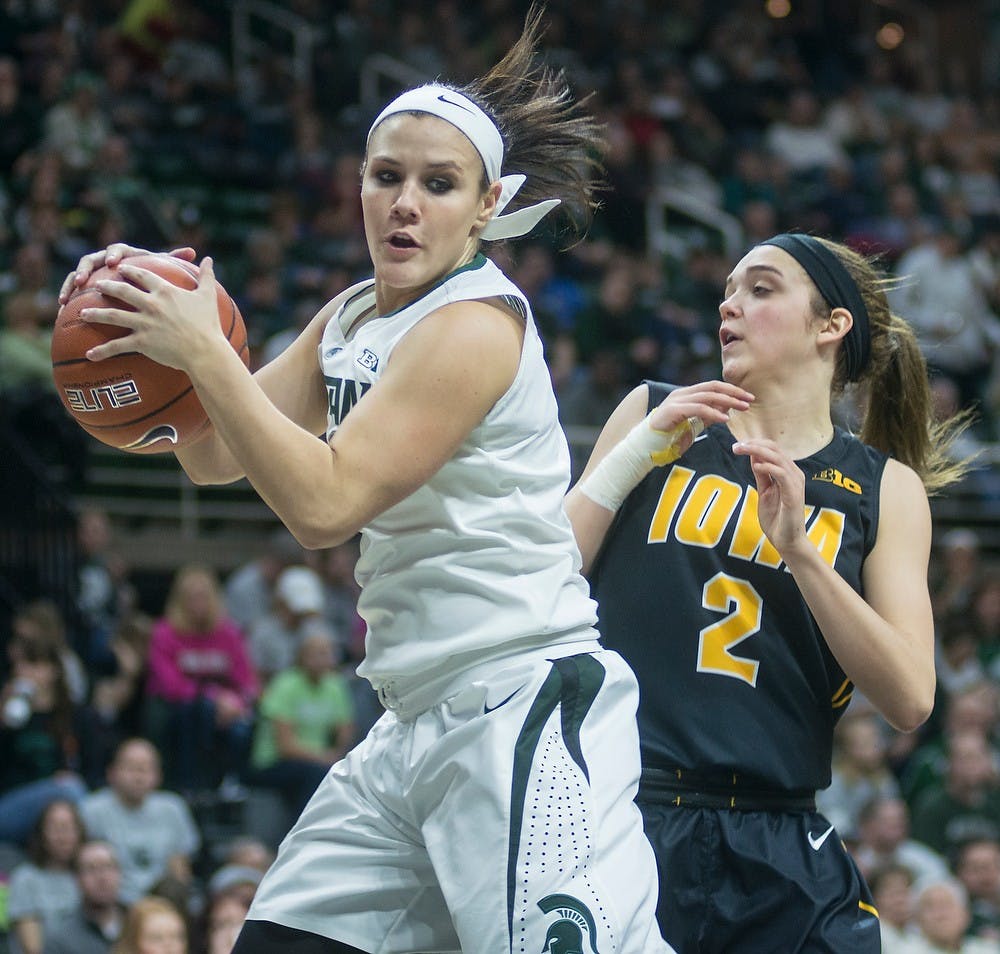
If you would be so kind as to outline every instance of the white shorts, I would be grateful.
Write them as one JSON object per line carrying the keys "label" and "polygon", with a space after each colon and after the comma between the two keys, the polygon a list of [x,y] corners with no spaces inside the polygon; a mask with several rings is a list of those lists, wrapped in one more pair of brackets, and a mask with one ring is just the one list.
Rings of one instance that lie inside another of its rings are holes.
{"label": "white shorts", "polygon": [[560,950],[607,954],[658,954],[671,951],[656,927],[657,873],[634,799],[640,774],[635,714],[638,692],[634,675],[618,654],[605,650],[556,659],[504,664],[487,680],[478,681],[407,722],[387,711],[362,743],[331,770],[280,847],[278,857],[260,885],[248,916],[332,938],[373,954],[542,952]]}

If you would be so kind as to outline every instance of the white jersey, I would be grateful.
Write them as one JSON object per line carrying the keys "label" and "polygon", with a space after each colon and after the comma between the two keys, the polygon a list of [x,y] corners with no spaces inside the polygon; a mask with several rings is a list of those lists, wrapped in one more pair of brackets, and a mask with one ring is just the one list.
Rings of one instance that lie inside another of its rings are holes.
{"label": "white jersey", "polygon": [[421,704],[435,703],[459,676],[513,654],[556,644],[595,640],[596,605],[580,572],[581,558],[562,504],[570,477],[570,459],[538,334],[525,296],[491,261],[481,255],[400,310],[362,322],[353,334],[344,331],[374,308],[373,286],[362,288],[328,321],[319,354],[329,400],[327,435],[329,441],[349,410],[378,380],[399,340],[424,317],[451,302],[501,297],[526,318],[521,361],[512,385],[446,463],[427,483],[364,527],[357,576],[362,589],[358,610],[368,625],[366,658],[357,671],[371,681],[389,705],[419,695]]}

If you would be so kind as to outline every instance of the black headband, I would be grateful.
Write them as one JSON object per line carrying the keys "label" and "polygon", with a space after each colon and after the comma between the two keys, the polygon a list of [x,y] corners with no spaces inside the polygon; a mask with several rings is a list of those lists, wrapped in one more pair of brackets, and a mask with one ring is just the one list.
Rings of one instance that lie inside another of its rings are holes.
{"label": "black headband", "polygon": [[868,366],[870,355],[870,328],[868,312],[856,283],[838,257],[825,245],[813,236],[799,233],[782,233],[766,240],[760,245],[773,245],[787,252],[802,266],[830,308],[843,307],[851,313],[854,323],[844,339],[847,379],[855,382]]}

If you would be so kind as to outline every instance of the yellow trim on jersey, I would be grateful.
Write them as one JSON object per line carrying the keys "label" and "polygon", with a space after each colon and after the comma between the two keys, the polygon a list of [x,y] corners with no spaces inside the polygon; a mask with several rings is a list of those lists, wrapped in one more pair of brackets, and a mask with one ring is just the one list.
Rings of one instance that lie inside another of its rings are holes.
{"label": "yellow trim on jersey", "polygon": [[846,704],[851,698],[853,694],[853,687],[849,692],[848,689],[851,685],[850,679],[845,679],[833,696],[831,702],[833,708],[839,708]]}
{"label": "yellow trim on jersey", "polygon": [[880,919],[879,913],[875,907],[864,902],[859,900],[858,905],[860,909],[866,912],[871,914],[877,918]]}

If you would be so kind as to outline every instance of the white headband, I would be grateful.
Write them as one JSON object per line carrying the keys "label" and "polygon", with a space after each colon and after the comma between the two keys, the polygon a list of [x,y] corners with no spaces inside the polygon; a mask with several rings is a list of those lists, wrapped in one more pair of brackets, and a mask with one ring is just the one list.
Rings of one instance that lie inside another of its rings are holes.
{"label": "white headband", "polygon": [[493,217],[481,231],[481,238],[491,240],[515,237],[526,234],[553,208],[560,203],[560,199],[549,199],[502,216],[501,212],[515,195],[527,178],[521,174],[501,175],[504,149],[502,137],[496,125],[485,112],[470,99],[457,91],[443,85],[429,84],[406,91],[386,106],[374,120],[368,134],[369,141],[375,128],[387,117],[402,112],[425,112],[449,122],[465,135],[480,154],[490,183],[500,180],[502,186]]}

